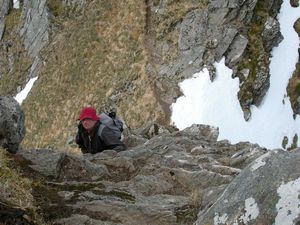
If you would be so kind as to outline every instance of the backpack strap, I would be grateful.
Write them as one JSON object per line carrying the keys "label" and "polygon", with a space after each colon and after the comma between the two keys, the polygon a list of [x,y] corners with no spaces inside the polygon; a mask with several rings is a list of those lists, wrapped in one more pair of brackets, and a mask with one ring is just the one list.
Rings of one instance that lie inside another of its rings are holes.
{"label": "backpack strap", "polygon": [[102,135],[103,130],[106,126],[104,124],[100,123],[100,125],[98,129],[97,135],[99,136],[101,140],[103,140]]}

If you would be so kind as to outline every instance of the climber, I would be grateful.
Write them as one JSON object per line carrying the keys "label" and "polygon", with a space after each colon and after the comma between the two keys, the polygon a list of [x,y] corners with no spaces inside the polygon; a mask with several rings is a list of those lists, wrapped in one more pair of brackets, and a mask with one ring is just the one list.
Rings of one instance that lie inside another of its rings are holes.
{"label": "climber", "polygon": [[94,154],[103,151],[107,149],[111,149],[119,152],[120,151],[126,150],[126,146],[112,130],[107,126],[101,123],[101,119],[97,114],[95,108],[91,107],[84,107],[81,111],[79,119],[80,121],[78,127],[78,131],[76,137],[76,142],[83,153],[90,153]]}

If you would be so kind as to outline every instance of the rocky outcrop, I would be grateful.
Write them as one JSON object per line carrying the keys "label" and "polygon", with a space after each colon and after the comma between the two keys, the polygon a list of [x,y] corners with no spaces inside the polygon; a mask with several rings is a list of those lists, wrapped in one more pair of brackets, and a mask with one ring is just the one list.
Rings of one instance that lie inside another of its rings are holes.
{"label": "rocky outcrop", "polygon": [[[50,17],[47,4],[45,0],[32,1],[26,0],[21,2],[21,8],[17,9],[12,9],[12,0],[6,0],[1,2],[0,3],[1,10],[0,21],[0,40],[3,36],[1,43],[3,50],[0,56],[1,70],[0,78],[2,78],[2,82],[6,82],[10,84],[6,87],[0,86],[0,92],[4,95],[14,95],[22,89],[29,79],[37,76],[43,64],[43,59],[41,56],[41,50],[45,48],[49,43]],[[6,80],[13,80],[13,82],[9,82]]]}
{"label": "rocky outcrop", "polygon": [[[174,80],[180,81],[185,78],[191,77],[195,73],[201,71],[205,65],[210,71],[212,81],[215,76],[215,69],[213,65],[214,61],[220,61],[222,57],[226,58],[226,65],[233,69],[233,76],[239,76],[241,84],[241,90],[238,97],[247,120],[250,116],[250,106],[254,104],[259,106],[269,87],[269,55],[272,48],[277,45],[283,39],[279,29],[279,23],[275,18],[280,8],[281,0],[277,0],[265,2],[255,0],[243,1],[232,0],[224,1],[213,0],[207,6],[197,9],[196,5],[189,11],[181,21],[176,21],[177,25],[174,29],[180,30],[178,37],[178,41],[174,47],[178,46],[177,56],[170,62],[159,61],[157,69],[158,76],[162,77],[160,81],[169,83],[170,77]],[[159,40],[158,48],[163,50],[158,50],[162,56],[172,54],[172,50],[171,46],[160,48],[168,45],[163,40]],[[163,12],[167,10],[168,4],[159,4],[165,9],[153,9],[159,19],[160,13],[164,16]],[[166,103],[171,104],[173,99],[165,96],[161,96]],[[170,85],[160,85],[167,86],[169,90],[159,90],[163,93],[174,90],[176,88],[169,88]],[[257,49],[257,52],[249,51],[249,49]],[[248,70],[247,76],[245,76],[244,70]],[[263,25],[260,21],[266,21]],[[262,18],[262,15],[267,15]]]}
{"label": "rocky outcrop", "polygon": [[[295,116],[296,114],[300,115],[300,57],[299,57],[298,61],[296,64],[296,68],[292,76],[289,81],[288,87],[287,88],[287,92],[290,98],[291,104],[294,114]],[[293,27],[297,33],[299,38],[300,38],[300,18],[298,18]],[[298,48],[298,52],[299,56],[300,56],[300,48]]]}
{"label": "rocky outcrop", "polygon": [[2,38],[4,33],[5,28],[5,24],[4,20],[6,14],[7,15],[9,11],[12,7],[12,1],[8,0],[1,0],[0,3],[0,42]]}
{"label": "rocky outcrop", "polygon": [[290,4],[294,7],[298,7],[299,5],[299,0],[290,0]]}
{"label": "rocky outcrop", "polygon": [[[249,143],[230,144],[226,141],[217,142],[218,129],[212,127],[200,125],[194,125],[182,131],[170,132],[166,131],[154,136],[142,144],[119,153],[112,150],[107,150],[99,154],[74,155],[46,149],[26,150],[20,151],[16,157],[23,158],[23,165],[27,165],[30,176],[42,177],[46,181],[35,187],[33,193],[42,213],[49,222],[56,224],[132,224],[157,224],[192,224],[197,218],[197,211],[206,209],[213,205],[227,185],[251,162],[266,152],[266,150]],[[127,135],[127,139],[136,137],[132,135]]]}
{"label": "rocky outcrop", "polygon": [[291,153],[281,150],[275,150],[267,153],[255,160],[242,171],[228,186],[222,195],[211,208],[206,211],[200,211],[196,225],[225,224],[273,224],[277,225],[284,224],[297,224],[300,220],[299,214],[300,212],[299,205],[300,177],[299,178],[300,169],[299,165],[300,155],[299,148],[297,151]]}
{"label": "rocky outcrop", "polygon": [[[255,7],[256,1],[251,3],[252,8],[248,7],[248,2],[239,3],[237,2],[228,4],[228,1],[220,3],[220,1],[212,1],[207,9],[199,10],[193,10],[186,15],[181,24],[179,37],[178,41],[179,55],[176,61],[167,66],[164,64],[159,72],[160,75],[169,76],[173,76],[176,74],[180,74],[185,77],[189,77],[194,73],[202,69],[204,65],[211,66],[215,61],[219,61],[222,57],[226,55],[227,51],[235,51],[236,54],[229,53],[227,59],[230,63],[236,62],[230,65],[235,66],[239,61],[238,55],[242,56],[243,53],[247,45],[246,37],[243,37],[243,33],[238,30],[242,27],[237,26],[233,26],[233,21],[241,23],[246,20],[246,25],[250,22],[253,9]],[[231,45],[237,46],[239,47],[230,47]],[[231,56],[236,58],[233,60]],[[239,44],[236,43],[240,40]],[[227,14],[233,14],[230,16]]]}
{"label": "rocky outcrop", "polygon": [[52,224],[109,224],[113,225],[120,224],[152,224],[195,224],[199,225],[248,224],[298,224],[300,211],[298,206],[300,202],[298,194],[300,190],[299,169],[300,149],[289,152],[280,149],[268,151],[250,143],[239,143],[231,146],[227,141],[216,141],[218,132],[216,128],[200,125],[194,125],[186,130],[169,133],[162,133],[152,138],[143,144],[119,153],[112,150],[108,150],[94,155],[87,154],[82,156],[63,153],[52,150],[41,149],[21,151],[15,156],[26,161],[21,164],[29,166],[26,170],[33,179],[45,180],[32,188],[35,200],[44,219]]}
{"label": "rocky outcrop", "polygon": [[264,25],[264,29],[262,32],[262,38],[265,50],[267,51],[271,51],[273,47],[277,46],[283,39],[283,37],[281,34],[280,29],[280,25],[278,21],[271,17],[268,17]]}
{"label": "rocky outcrop", "polygon": [[41,0],[35,1],[25,0],[23,4],[22,16],[21,18],[24,23],[20,31],[20,35],[24,38],[24,42],[25,48],[30,56],[34,58],[38,55],[41,49],[46,46],[49,42],[49,35],[50,17],[46,3],[46,0]]}
{"label": "rocky outcrop", "polygon": [[14,98],[10,97],[0,97],[0,145],[7,150],[12,153],[16,153],[19,149],[19,145],[21,142],[25,134],[25,127],[24,125],[25,121],[24,114],[20,106],[16,100]]}

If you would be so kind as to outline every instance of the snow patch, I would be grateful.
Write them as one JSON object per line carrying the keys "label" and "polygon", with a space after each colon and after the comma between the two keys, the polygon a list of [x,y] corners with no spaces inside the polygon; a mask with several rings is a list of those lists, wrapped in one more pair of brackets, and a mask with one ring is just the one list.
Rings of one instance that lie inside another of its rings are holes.
{"label": "snow patch", "polygon": [[13,8],[18,9],[20,8],[20,1],[18,0],[14,0],[13,3]]}
{"label": "snow patch", "polygon": [[279,194],[280,198],[276,206],[278,213],[275,219],[275,225],[283,225],[281,224],[289,225],[293,225],[294,223],[294,219],[298,217],[300,213],[300,198],[299,200],[300,192],[300,178],[296,179],[287,183],[286,184],[282,183],[277,190],[278,196]]}
{"label": "snow patch", "polygon": [[226,220],[227,222],[228,217],[226,213],[221,216],[220,217],[218,213],[215,213],[214,221],[214,225],[220,225],[225,224]]}
{"label": "snow patch", "polygon": [[240,220],[244,222],[246,224],[252,220],[256,219],[258,217],[259,213],[259,209],[256,202],[255,203],[255,199],[251,197],[245,200],[245,213],[244,215],[240,217]]}
{"label": "snow patch", "polygon": [[233,144],[242,141],[248,141],[252,143],[257,143],[261,146],[270,149],[281,148],[283,137],[287,136],[289,141],[288,147],[296,134],[300,135],[300,118],[298,115],[295,120],[289,99],[290,98],[286,98],[285,104],[282,104],[283,97],[286,96],[286,88],[289,80],[295,69],[295,65],[298,60],[298,54],[299,38],[293,27],[294,22],[299,18],[299,8],[294,8],[290,6],[287,0],[283,2],[278,18],[280,25],[280,29],[284,39],[278,46],[272,50],[272,56],[270,66],[270,87],[260,107],[251,106],[251,119],[246,122],[237,96],[240,86],[238,78],[232,79],[232,70],[226,67],[224,58],[219,62],[215,63],[216,75],[214,82],[210,81],[209,71],[205,68],[198,73],[194,74],[192,78],[185,80],[179,84],[184,96],[179,97],[171,107],[172,111],[171,122],[181,130],[194,124],[205,124],[219,127],[219,133],[218,140],[228,139]]}
{"label": "snow patch", "polygon": [[252,220],[256,219],[258,217],[259,213],[259,209],[256,202],[255,203],[255,199],[251,197],[245,200],[245,213],[236,220],[233,224],[233,225],[237,225],[242,223],[242,224],[246,225]]}
{"label": "snow patch", "polygon": [[39,77],[33,77],[35,78],[31,78],[26,85],[25,88],[14,97],[20,105],[22,104],[23,100],[25,100],[32,87],[34,83],[38,78]]}

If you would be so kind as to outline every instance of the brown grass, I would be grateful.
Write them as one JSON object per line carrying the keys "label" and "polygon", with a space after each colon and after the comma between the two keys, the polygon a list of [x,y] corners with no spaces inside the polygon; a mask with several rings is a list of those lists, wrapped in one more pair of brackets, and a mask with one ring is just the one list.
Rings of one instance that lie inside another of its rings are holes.
{"label": "brown grass", "polygon": [[155,120],[159,115],[160,111],[152,92],[152,81],[145,75],[144,68],[147,58],[143,45],[145,21],[145,8],[144,1],[136,1],[128,0],[120,2],[103,0],[88,2],[86,7],[82,14],[75,18],[55,20],[60,22],[63,28],[53,38],[52,42],[45,51],[46,64],[29,95],[23,104],[26,116],[26,125],[27,133],[23,142],[23,147],[65,147],[67,140],[75,135],[77,120],[80,110],[84,106],[93,104],[99,111],[110,106],[116,107],[120,116],[124,118],[128,125],[132,127],[138,127],[150,120]]}
{"label": "brown grass", "polygon": [[10,160],[7,156],[5,152],[5,150],[0,148],[0,199],[4,199],[5,201],[9,202],[14,205],[18,206],[22,208],[27,208],[32,207],[33,198],[31,194],[31,181],[28,179],[21,177],[20,172],[15,169],[10,168],[8,165]]}

